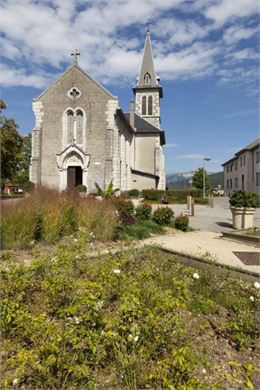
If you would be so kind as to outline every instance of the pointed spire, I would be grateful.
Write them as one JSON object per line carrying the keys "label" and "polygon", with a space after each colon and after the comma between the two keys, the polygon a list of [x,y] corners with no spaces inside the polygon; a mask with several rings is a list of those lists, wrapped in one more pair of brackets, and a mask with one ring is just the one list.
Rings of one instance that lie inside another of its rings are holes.
{"label": "pointed spire", "polygon": [[147,26],[147,31],[145,45],[143,55],[142,63],[141,67],[138,81],[137,85],[139,86],[148,85],[153,86],[158,85],[155,72],[154,65],[150,35],[150,21],[148,21]]}

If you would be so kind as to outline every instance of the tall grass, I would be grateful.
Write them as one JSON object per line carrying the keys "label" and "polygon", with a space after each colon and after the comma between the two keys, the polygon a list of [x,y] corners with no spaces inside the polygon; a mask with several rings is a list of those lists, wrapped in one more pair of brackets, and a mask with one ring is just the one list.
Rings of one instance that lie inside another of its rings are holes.
{"label": "tall grass", "polygon": [[26,248],[31,245],[35,237],[35,232],[37,231],[38,219],[38,215],[35,208],[26,200],[15,204],[6,206],[2,208],[1,224],[1,247],[3,248],[10,249],[14,247],[17,248],[22,249]]}
{"label": "tall grass", "polygon": [[47,243],[52,244],[59,240],[62,236],[74,233],[79,227],[83,227],[88,233],[93,232],[97,239],[104,241],[110,240],[114,238],[116,229],[118,225],[118,218],[114,207],[109,200],[98,201],[88,197],[83,199],[77,193],[69,194],[65,193],[61,194],[57,191],[40,188],[32,194],[29,198],[21,200],[14,204],[12,203],[4,204],[2,208],[1,241],[1,247],[6,249],[15,248],[28,248],[34,240],[41,240]]}

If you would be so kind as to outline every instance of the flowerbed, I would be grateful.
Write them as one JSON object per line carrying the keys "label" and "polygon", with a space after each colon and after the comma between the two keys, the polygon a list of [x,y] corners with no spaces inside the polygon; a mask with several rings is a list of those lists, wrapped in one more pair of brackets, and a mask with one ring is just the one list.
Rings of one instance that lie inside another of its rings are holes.
{"label": "flowerbed", "polygon": [[256,380],[258,324],[257,311],[260,284],[233,279],[221,271],[212,273],[181,265],[176,257],[153,248],[146,248],[92,258],[88,256],[88,245],[83,235],[69,245],[60,245],[55,252],[48,256],[34,255],[26,266],[8,252],[2,254],[1,265],[2,287],[1,291],[2,367],[2,388],[42,388],[57,389],[86,388],[90,389],[105,388],[129,389],[152,388],[184,389],[253,388]]}

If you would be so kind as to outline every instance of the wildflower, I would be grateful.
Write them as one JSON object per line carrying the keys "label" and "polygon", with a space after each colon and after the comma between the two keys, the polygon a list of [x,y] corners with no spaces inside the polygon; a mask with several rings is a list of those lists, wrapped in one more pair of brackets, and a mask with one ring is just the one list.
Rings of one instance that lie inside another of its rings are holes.
{"label": "wildflower", "polygon": [[139,336],[135,336],[134,340],[136,343],[139,339]]}
{"label": "wildflower", "polygon": [[74,317],[73,319],[75,324],[79,324],[80,323],[80,319],[78,317]]}
{"label": "wildflower", "polygon": [[14,378],[13,383],[12,381],[13,386],[14,386],[18,385],[19,381],[18,378]]}
{"label": "wildflower", "polygon": [[198,273],[194,273],[193,276],[194,279],[199,279],[200,277]]}
{"label": "wildflower", "polygon": [[258,289],[260,288],[260,283],[256,281],[254,284],[254,287]]}
{"label": "wildflower", "polygon": [[116,274],[120,274],[121,272],[121,270],[119,269],[114,269],[113,273],[114,272]]}
{"label": "wildflower", "polygon": [[74,238],[74,242],[78,242],[78,239]]}
{"label": "wildflower", "polygon": [[90,243],[90,248],[93,248],[93,243]]}
{"label": "wildflower", "polygon": [[250,300],[254,302],[254,296],[250,296]]}
{"label": "wildflower", "polygon": [[100,311],[98,310],[102,309],[103,305],[104,305],[104,301],[102,300],[98,302],[97,303],[94,309],[97,311]]}

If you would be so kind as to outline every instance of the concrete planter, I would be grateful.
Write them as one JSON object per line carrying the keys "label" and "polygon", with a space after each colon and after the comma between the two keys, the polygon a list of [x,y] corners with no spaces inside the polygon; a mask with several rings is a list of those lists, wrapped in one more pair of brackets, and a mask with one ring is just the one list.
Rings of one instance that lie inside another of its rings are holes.
{"label": "concrete planter", "polygon": [[233,220],[233,228],[236,229],[245,229],[252,228],[253,226],[253,221],[255,210],[255,208],[232,207],[231,207],[231,209]]}

